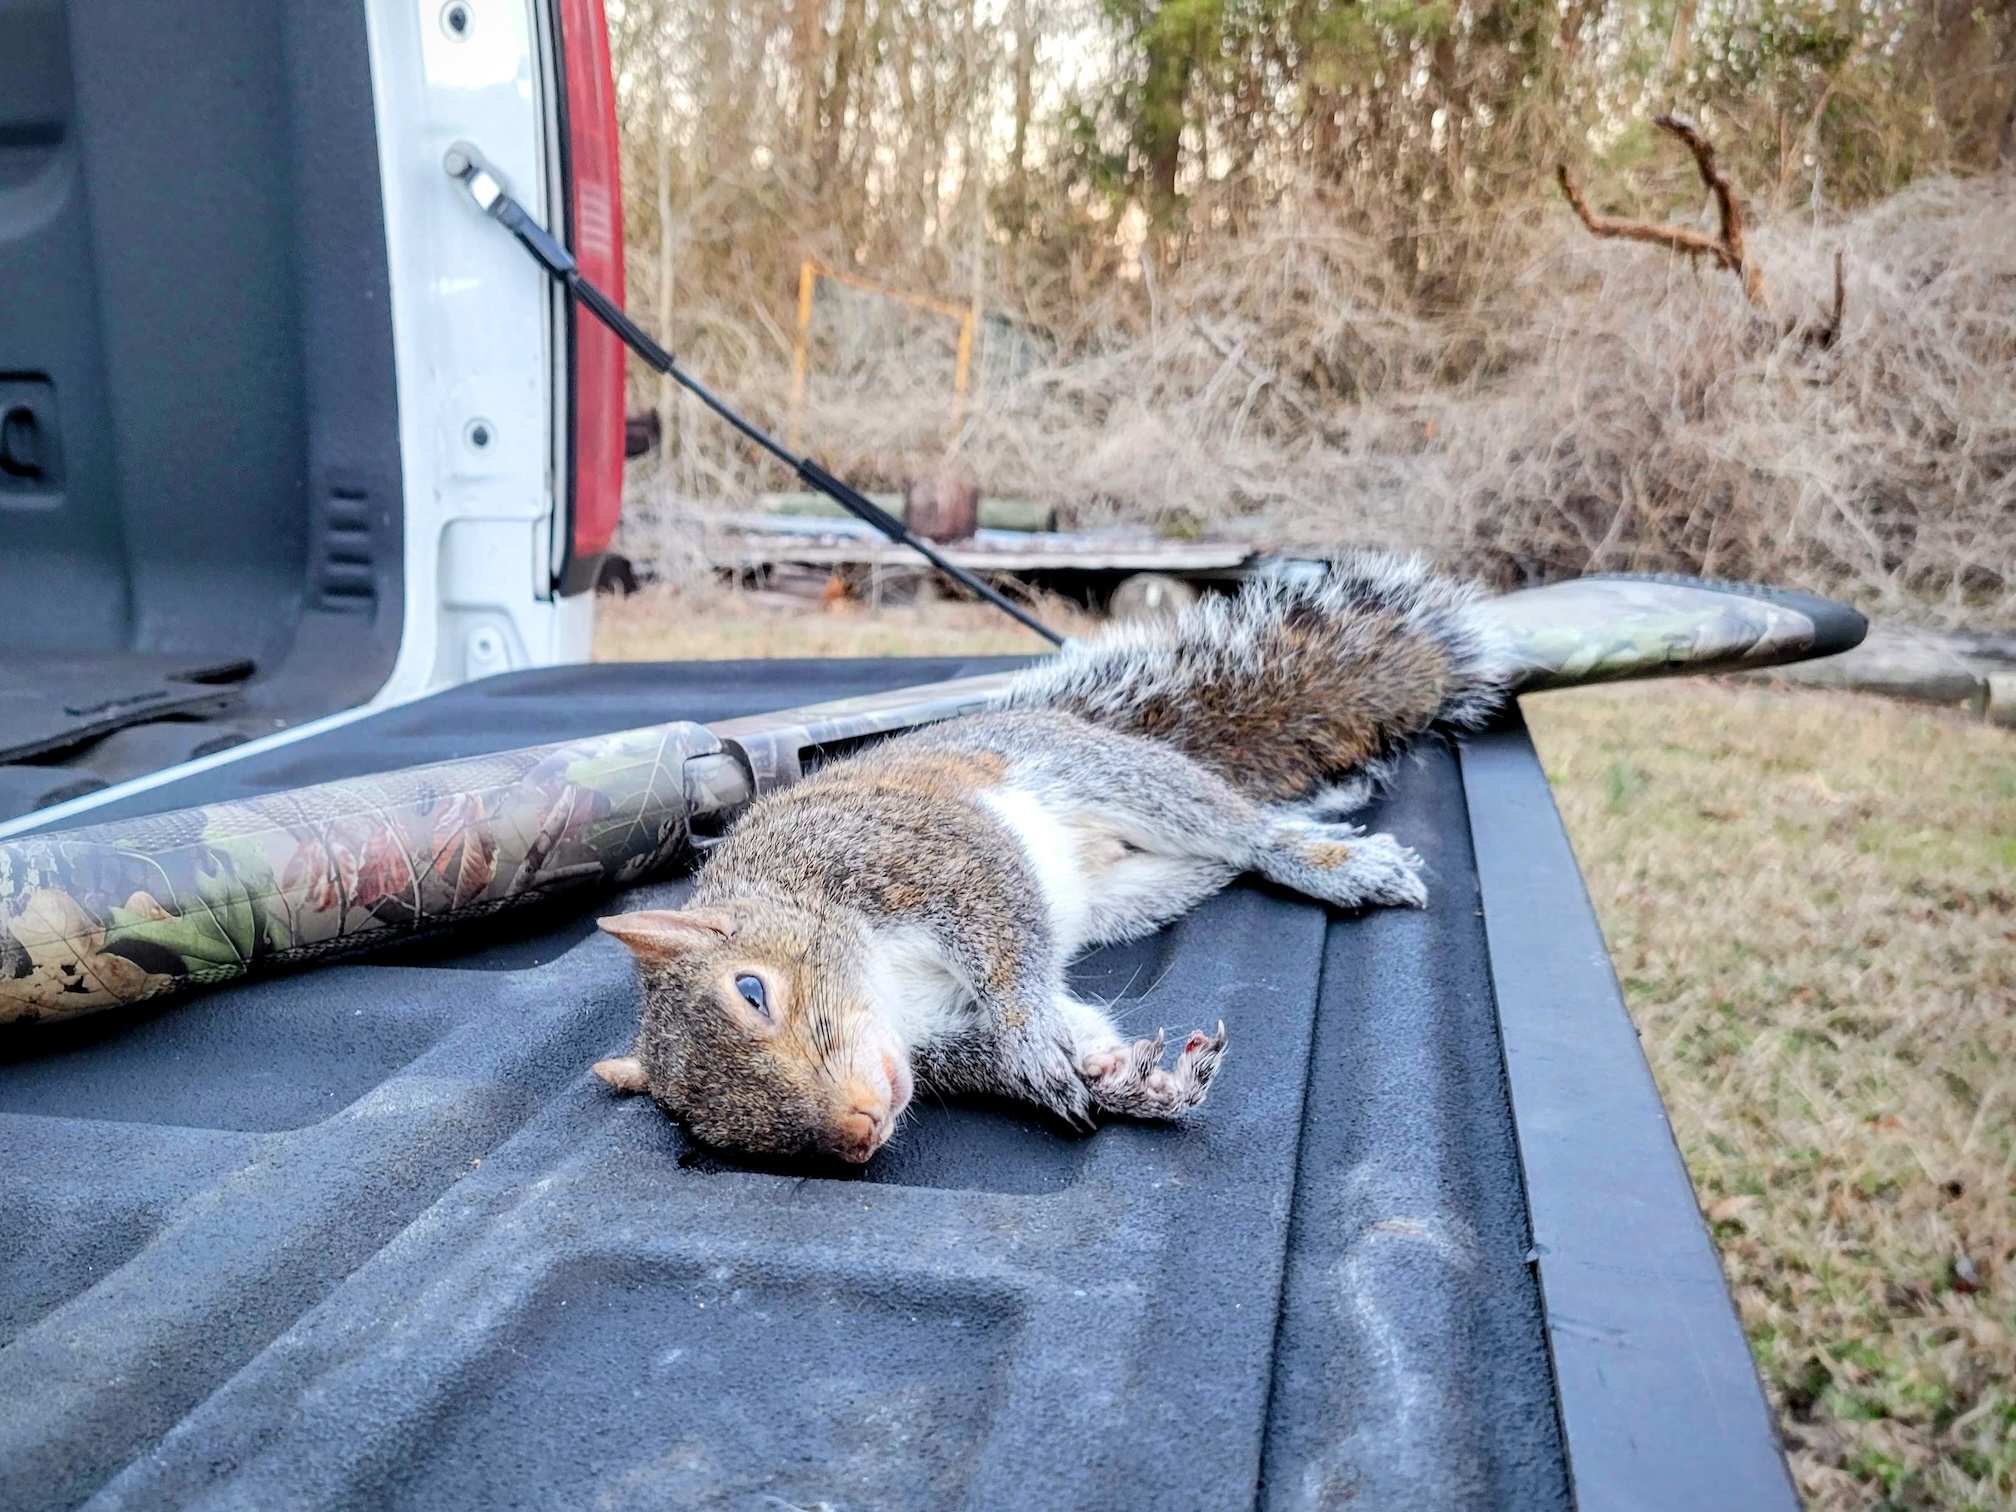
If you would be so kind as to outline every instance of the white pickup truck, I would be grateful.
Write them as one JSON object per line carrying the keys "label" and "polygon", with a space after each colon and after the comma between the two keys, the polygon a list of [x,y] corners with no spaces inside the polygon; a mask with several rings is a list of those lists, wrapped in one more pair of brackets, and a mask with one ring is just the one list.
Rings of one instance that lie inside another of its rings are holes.
{"label": "white pickup truck", "polygon": [[0,821],[311,721],[392,704],[488,674],[587,659],[596,573],[620,512],[624,439],[622,346],[603,327],[577,315],[512,241],[476,214],[440,170],[451,142],[476,142],[519,199],[563,234],[592,279],[622,297],[622,226],[613,91],[601,0],[357,0],[316,4],[11,0],[0,6],[0,603]]}

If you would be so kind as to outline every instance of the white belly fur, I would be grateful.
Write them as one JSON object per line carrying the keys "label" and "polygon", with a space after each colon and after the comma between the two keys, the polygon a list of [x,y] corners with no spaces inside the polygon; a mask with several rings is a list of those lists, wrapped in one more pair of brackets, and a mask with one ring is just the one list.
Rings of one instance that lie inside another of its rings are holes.
{"label": "white belly fur", "polygon": [[879,929],[872,941],[868,972],[869,991],[877,1004],[883,1021],[912,1049],[954,1028],[973,995],[970,987],[961,979],[939,943],[928,931],[912,925]]}
{"label": "white belly fur", "polygon": [[1073,955],[1091,935],[1094,878],[1083,868],[1080,834],[1032,794],[1010,788],[984,789],[979,798],[1020,843],[1042,890],[1054,938],[1065,956]]}

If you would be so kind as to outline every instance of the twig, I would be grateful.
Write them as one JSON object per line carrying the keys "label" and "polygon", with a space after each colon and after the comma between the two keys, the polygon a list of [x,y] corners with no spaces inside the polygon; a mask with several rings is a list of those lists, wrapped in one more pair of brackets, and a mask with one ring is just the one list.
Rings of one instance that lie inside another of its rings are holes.
{"label": "twig", "polygon": [[1258,388],[1271,388],[1283,405],[1317,432],[1327,438],[1330,434],[1330,427],[1304,403],[1282,385],[1274,371],[1259,367],[1244,357],[1244,343],[1234,346],[1215,333],[1201,320],[1194,318],[1190,322],[1193,329],[1229,366],[1235,366],[1253,381],[1249,393]]}
{"label": "twig", "polygon": [[1785,336],[1797,339],[1805,347],[1824,351],[1834,346],[1840,337],[1845,313],[1845,276],[1843,251],[1837,248],[1834,257],[1834,292],[1831,308],[1822,319],[1809,322],[1796,322],[1786,325]]}
{"label": "twig", "polygon": [[1803,328],[1798,334],[1806,344],[1824,350],[1831,348],[1839,338],[1845,312],[1845,291],[1844,252],[1837,247],[1834,257],[1834,295],[1830,316],[1824,324]]}
{"label": "twig", "polygon": [[[1594,215],[1565,163],[1557,165],[1557,176],[1564,193],[1587,229],[1596,236],[1642,241],[1692,256],[1707,257],[1738,275],[1750,304],[1761,309],[1765,305],[1763,270],[1747,257],[1741,208],[1729,180],[1716,164],[1713,146],[1692,118],[1674,112],[1656,116],[1653,123],[1681,140],[1693,156],[1704,184],[1714,196],[1720,223],[1720,236],[1713,237],[1682,227]],[[1835,287],[1831,315],[1822,323],[1789,322],[1779,327],[1781,336],[1797,338],[1802,344],[1824,350],[1832,347],[1839,337],[1845,312],[1845,279],[1842,252],[1835,254]]]}
{"label": "twig", "polygon": [[1745,250],[1741,210],[1729,180],[1716,164],[1713,148],[1692,118],[1678,114],[1663,114],[1654,118],[1654,124],[1680,139],[1692,153],[1704,184],[1716,199],[1721,234],[1716,238],[1682,227],[1595,215],[1564,162],[1557,166],[1557,176],[1567,199],[1590,232],[1600,237],[1634,240],[1662,246],[1687,255],[1707,257],[1738,275],[1747,297],[1753,305],[1763,303],[1763,277],[1761,269],[1748,261]]}

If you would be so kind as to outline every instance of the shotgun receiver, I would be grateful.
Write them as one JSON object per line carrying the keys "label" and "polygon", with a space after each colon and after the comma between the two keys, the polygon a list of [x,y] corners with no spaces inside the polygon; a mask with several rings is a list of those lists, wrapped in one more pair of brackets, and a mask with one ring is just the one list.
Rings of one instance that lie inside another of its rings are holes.
{"label": "shotgun receiver", "polygon": [[[1000,673],[705,725],[681,722],[419,767],[84,828],[16,838],[0,845],[0,1024],[60,1019],[435,932],[577,888],[628,886],[692,863],[750,800],[890,733],[985,710],[1013,676]],[[1766,666],[1844,651],[1861,641],[1867,621],[1848,607],[1807,594],[1682,578],[1594,577],[1516,593],[1492,601],[1514,647],[1515,692],[1634,677]]]}

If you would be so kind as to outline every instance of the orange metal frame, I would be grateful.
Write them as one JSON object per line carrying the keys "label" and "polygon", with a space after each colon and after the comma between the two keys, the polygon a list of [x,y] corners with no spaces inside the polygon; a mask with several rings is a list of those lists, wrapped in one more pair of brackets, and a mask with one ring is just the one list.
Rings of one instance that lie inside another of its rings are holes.
{"label": "orange metal frame", "polygon": [[955,434],[962,422],[969,379],[977,306],[962,306],[908,292],[832,268],[810,258],[801,264],[789,427],[791,449],[802,450],[801,422],[808,378],[811,319],[816,282],[821,277],[960,321],[955,369],[953,427]]}

